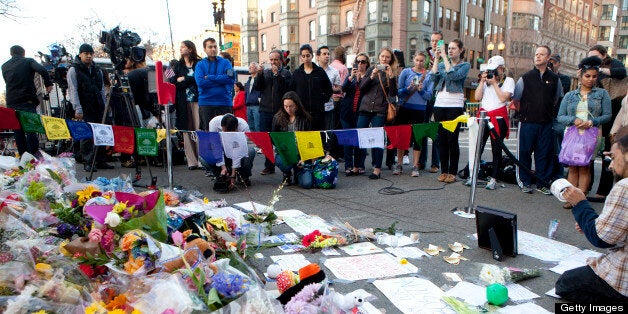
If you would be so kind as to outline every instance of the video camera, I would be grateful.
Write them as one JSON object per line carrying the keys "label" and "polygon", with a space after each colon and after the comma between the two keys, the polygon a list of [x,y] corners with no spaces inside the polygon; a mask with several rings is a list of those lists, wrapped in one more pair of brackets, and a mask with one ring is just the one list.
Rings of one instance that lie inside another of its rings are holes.
{"label": "video camera", "polygon": [[129,31],[120,31],[120,27],[116,27],[109,31],[102,31],[101,36],[99,40],[104,46],[103,50],[109,54],[112,63],[116,70],[123,70],[127,59],[128,58],[136,62],[142,62],[145,60],[146,52],[145,48],[136,46],[141,42],[141,37],[136,33]]}
{"label": "video camera", "polygon": [[68,86],[67,79],[66,79],[68,70],[70,67],[72,62],[72,58],[63,45],[55,43],[47,47],[51,54],[45,54],[38,50],[40,61],[49,73],[52,80],[63,90],[67,90]]}

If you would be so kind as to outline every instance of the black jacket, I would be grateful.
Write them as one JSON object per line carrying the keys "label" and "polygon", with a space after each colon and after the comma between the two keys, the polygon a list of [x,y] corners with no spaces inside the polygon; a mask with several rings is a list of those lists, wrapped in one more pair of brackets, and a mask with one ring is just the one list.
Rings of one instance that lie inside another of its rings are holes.
{"label": "black jacket", "polygon": [[[352,82],[350,79],[350,74],[345,79],[342,86],[342,90],[345,94],[345,97],[342,99],[340,107],[340,119],[348,123],[354,127],[356,126],[357,118],[358,113],[353,111],[353,104],[356,92],[359,91],[359,81],[355,78]],[[358,110],[362,99],[363,94],[360,94],[357,105]]]}
{"label": "black jacket", "polygon": [[[394,98],[397,94],[397,79],[388,79],[384,72],[379,72],[379,75],[372,79],[370,77],[375,67],[371,67],[367,71],[360,83],[361,100],[359,108],[360,112],[374,113],[380,115],[386,115],[388,108],[388,103],[390,102],[395,103]],[[383,82],[380,85],[380,76]],[[385,94],[383,88],[387,89]],[[387,100],[386,96],[390,97]]]}
{"label": "black jacket", "polygon": [[[255,85],[255,81],[252,79],[254,78],[250,76],[245,84],[245,103],[247,107],[252,106],[256,106],[260,104],[259,101],[260,96],[261,98],[261,92],[257,90],[254,88],[251,89],[251,84]],[[261,73],[256,76],[255,80],[257,80],[258,76],[259,77],[263,75]]]}
{"label": "black jacket", "polygon": [[[198,89],[194,75],[188,75],[189,71],[184,61],[179,61],[173,68],[175,75],[169,79],[170,83],[174,84],[176,88],[175,110],[177,111],[175,124],[176,128],[182,130],[188,130],[188,124],[189,120],[187,108],[188,102],[187,93],[188,87],[193,94],[193,102],[198,102]],[[196,68],[197,60],[192,64],[192,72]],[[183,75],[184,79],[182,82],[178,82],[177,79]],[[195,126],[193,130],[197,130],[199,126]]]}
{"label": "black jacket", "polygon": [[534,68],[523,75],[522,78],[524,84],[522,96],[520,102],[520,116],[522,122],[537,123],[547,123],[552,122],[554,115],[554,108],[556,100],[557,89],[560,83],[558,75],[547,68],[541,77],[538,68]]}
{"label": "black jacket", "polygon": [[148,68],[141,68],[130,71],[128,74],[129,86],[130,86],[135,104],[140,107],[142,115],[142,119],[150,118],[150,115],[158,116],[158,113],[155,107],[156,102],[154,94],[149,93],[148,84]]}
{"label": "black jacket", "polygon": [[293,76],[287,69],[284,68],[275,76],[270,69],[264,69],[260,75],[259,73],[254,84],[254,89],[261,92],[261,101],[259,110],[262,112],[276,114],[282,105],[281,100],[284,94],[289,91],[292,84]]}
{"label": "black jacket", "polygon": [[39,102],[36,93],[36,89],[34,83],[34,77],[35,73],[39,73],[43,78],[45,87],[52,86],[52,82],[48,73],[44,67],[31,58],[26,58],[19,56],[14,56],[5,63],[1,67],[4,80],[6,84],[6,102],[8,107],[17,110],[25,110],[35,108]]}
{"label": "black jacket", "polygon": [[302,103],[306,111],[310,113],[312,116],[321,115],[324,113],[324,104],[332,97],[332,85],[326,73],[322,68],[315,64],[313,64],[313,70],[310,74],[306,74],[304,70],[304,66],[303,64],[293,72],[293,81],[291,90],[295,91],[299,96]]}
{"label": "black jacket", "polygon": [[79,60],[73,65],[76,76],[78,97],[85,121],[92,122],[102,123],[102,118],[105,107],[102,94],[103,80],[103,74],[99,67],[98,67],[93,64],[89,67]]}

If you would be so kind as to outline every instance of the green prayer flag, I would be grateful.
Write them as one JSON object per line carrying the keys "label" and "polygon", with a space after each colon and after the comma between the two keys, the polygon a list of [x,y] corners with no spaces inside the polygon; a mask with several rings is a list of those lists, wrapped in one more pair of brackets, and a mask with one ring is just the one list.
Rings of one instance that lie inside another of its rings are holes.
{"label": "green prayer flag", "polygon": [[290,165],[298,163],[299,159],[298,149],[297,148],[295,134],[294,132],[271,132],[269,133],[277,152],[279,155],[284,165]]}
{"label": "green prayer flag", "polygon": [[429,137],[434,141],[438,134],[439,122],[434,122],[430,123],[416,124],[412,125],[415,141],[421,149],[422,142],[425,137]]}
{"label": "green prayer flag", "polygon": [[136,137],[137,153],[142,156],[158,156],[158,150],[157,133],[155,129],[135,128]]}
{"label": "green prayer flag", "polygon": [[16,113],[21,125],[24,132],[35,133],[45,134],[45,130],[41,120],[40,114],[28,112],[18,110]]}

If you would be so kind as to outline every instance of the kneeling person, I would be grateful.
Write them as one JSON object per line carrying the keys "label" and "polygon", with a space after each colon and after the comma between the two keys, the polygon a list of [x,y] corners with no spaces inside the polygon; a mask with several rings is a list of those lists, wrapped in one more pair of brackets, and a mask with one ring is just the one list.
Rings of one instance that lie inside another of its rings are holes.
{"label": "kneeling person", "polygon": [[[213,165],[207,165],[213,173],[215,177],[224,176],[228,176],[228,186],[231,187],[237,182],[242,183],[247,186],[251,185],[250,179],[254,158],[256,154],[254,147],[248,145],[248,156],[233,160],[225,156],[224,161]],[[244,119],[235,117],[233,114],[226,114],[214,117],[209,123],[209,132],[248,132],[250,131],[248,123]]]}

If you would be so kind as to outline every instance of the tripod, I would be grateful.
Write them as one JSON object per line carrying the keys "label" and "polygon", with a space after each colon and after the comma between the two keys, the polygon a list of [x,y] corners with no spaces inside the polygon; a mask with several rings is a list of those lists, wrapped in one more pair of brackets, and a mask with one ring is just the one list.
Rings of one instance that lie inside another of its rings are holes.
{"label": "tripod", "polygon": [[[134,105],[131,90],[129,84],[128,77],[119,70],[115,70],[115,83],[112,87],[112,91],[108,96],[105,105],[102,121],[101,123],[104,124],[107,118],[107,114],[111,108],[111,102],[112,96],[115,92],[120,95],[124,106],[131,121],[132,127],[142,127],[141,122]],[[151,180],[150,185],[141,185],[137,183],[142,177],[139,160],[135,163],[136,167],[135,176],[133,180],[133,186],[140,187],[144,187],[150,189],[156,189],[157,177],[153,176],[148,156],[144,156]],[[92,181],[93,172],[95,168],[98,151],[95,142],[93,147],[94,151],[91,162],[91,168],[87,181]]]}

